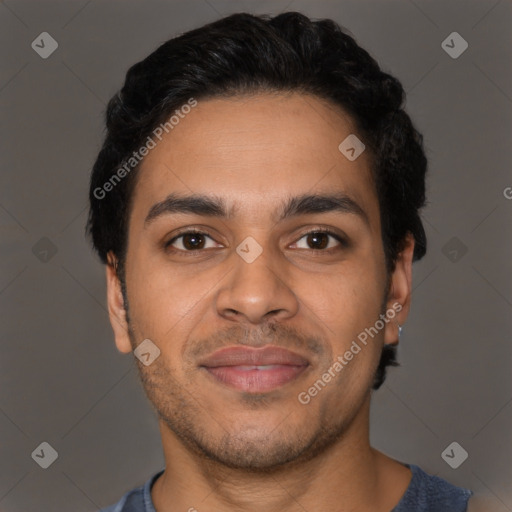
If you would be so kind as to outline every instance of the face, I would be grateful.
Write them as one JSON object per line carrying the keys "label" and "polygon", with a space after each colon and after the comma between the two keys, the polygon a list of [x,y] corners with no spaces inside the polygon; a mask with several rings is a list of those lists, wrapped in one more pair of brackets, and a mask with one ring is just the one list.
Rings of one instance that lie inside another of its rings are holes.
{"label": "face", "polygon": [[[112,267],[107,267],[109,309],[118,349],[127,353],[148,338],[161,352],[149,366],[137,362],[145,391],[158,413],[169,441],[182,444],[187,450],[232,467],[268,470],[293,461],[310,459],[341,438],[367,410],[371,386],[384,343],[397,343],[397,322],[403,324],[408,310],[413,242],[408,243],[393,272],[388,293],[377,195],[371,177],[367,151],[351,162],[337,148],[356,128],[348,115],[314,97],[298,94],[262,95],[200,101],[146,156],[139,171],[130,214],[126,263],[126,284],[130,323],[126,319],[120,287]],[[393,317],[383,315],[387,310],[393,310]]]}

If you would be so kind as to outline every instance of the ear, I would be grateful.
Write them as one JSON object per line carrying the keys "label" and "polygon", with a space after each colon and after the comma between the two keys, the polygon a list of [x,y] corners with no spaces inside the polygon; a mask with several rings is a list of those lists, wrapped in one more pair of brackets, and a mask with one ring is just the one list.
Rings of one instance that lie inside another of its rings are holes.
{"label": "ear", "polygon": [[386,325],[385,330],[384,343],[390,345],[397,345],[399,340],[398,331],[398,323],[401,327],[407,319],[410,307],[412,288],[412,262],[415,242],[413,235],[409,233],[406,237],[404,247],[397,257],[395,268],[391,275],[391,279],[389,292],[387,300],[387,311],[395,311],[395,316],[391,319],[392,313],[388,314],[390,320]]}
{"label": "ear", "polygon": [[116,268],[117,260],[113,253],[109,252],[107,256],[108,260],[106,267],[107,295],[109,317],[112,328],[114,332],[116,346],[121,353],[128,353],[132,351],[129,335],[128,325],[120,281],[118,277]]}

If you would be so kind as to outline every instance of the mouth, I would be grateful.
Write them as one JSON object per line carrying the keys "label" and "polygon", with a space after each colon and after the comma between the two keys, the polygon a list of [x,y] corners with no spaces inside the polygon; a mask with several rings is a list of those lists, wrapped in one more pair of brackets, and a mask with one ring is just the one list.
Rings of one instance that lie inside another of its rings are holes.
{"label": "mouth", "polygon": [[232,347],[219,350],[200,363],[200,367],[205,369],[217,382],[237,390],[252,393],[260,393],[272,391],[298,378],[310,365],[309,361],[296,353],[274,346],[269,346],[257,349],[245,347]]}

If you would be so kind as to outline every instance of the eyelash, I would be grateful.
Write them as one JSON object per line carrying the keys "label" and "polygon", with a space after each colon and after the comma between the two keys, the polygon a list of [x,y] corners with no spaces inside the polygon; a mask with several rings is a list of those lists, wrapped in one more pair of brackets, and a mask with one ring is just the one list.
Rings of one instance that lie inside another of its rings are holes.
{"label": "eyelash", "polygon": [[[205,235],[210,238],[213,239],[209,234],[203,231],[194,229],[188,229],[185,231],[180,232],[170,240],[164,243],[164,249],[170,252],[176,253],[178,252],[190,257],[200,256],[200,252],[204,251],[205,249],[186,250],[173,248],[172,244],[177,240],[188,234],[196,234]],[[345,239],[337,233],[328,228],[315,228],[302,234],[297,240],[298,241],[310,234],[327,234],[337,240],[342,248],[348,248],[349,244],[346,239]],[[330,253],[334,250],[335,251],[341,249],[338,247],[332,247],[328,249],[309,249],[312,251],[317,252]]]}

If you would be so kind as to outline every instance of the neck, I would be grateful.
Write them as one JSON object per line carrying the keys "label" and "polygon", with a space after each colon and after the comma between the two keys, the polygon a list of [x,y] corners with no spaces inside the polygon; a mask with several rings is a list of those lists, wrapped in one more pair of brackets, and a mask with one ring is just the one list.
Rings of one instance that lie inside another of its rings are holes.
{"label": "neck", "polygon": [[307,510],[336,510],[342,512],[388,512],[397,504],[410,482],[411,474],[409,469],[371,447],[369,443],[369,410],[370,396],[364,407],[340,438],[324,452],[305,462],[293,463],[267,473],[243,471],[227,467],[192,453],[181,443],[160,419],[160,425],[166,462],[166,469],[153,486],[152,497],[157,512],[167,512],[173,510],[212,512],[216,510],[250,512],[265,510],[269,512],[303,512]]}

